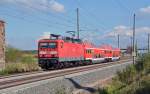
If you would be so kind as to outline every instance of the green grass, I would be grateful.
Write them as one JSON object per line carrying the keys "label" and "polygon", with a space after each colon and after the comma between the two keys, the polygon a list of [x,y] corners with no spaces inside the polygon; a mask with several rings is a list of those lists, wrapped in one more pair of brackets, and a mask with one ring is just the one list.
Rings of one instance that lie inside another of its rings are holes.
{"label": "green grass", "polygon": [[35,71],[39,70],[39,67],[37,63],[37,60],[34,56],[34,54],[29,54],[22,52],[22,51],[12,47],[7,47],[6,58],[6,64],[5,68],[0,71],[0,75],[7,75],[17,73],[28,72]]}
{"label": "green grass", "polygon": [[20,50],[9,46],[9,47],[6,48],[6,63],[15,63],[19,61],[20,60],[20,56],[21,58],[23,54]]}
{"label": "green grass", "polygon": [[35,63],[10,63],[12,64],[7,64],[4,70],[3,68],[0,72],[0,75],[7,75],[17,73],[28,72],[35,71],[39,70],[39,68],[37,64]]}

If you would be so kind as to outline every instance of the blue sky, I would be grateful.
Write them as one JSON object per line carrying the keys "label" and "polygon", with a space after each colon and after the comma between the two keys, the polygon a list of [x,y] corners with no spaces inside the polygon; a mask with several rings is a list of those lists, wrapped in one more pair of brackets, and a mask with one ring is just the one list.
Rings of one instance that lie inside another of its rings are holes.
{"label": "blue sky", "polygon": [[42,36],[44,32],[48,32],[58,34],[65,36],[69,36],[65,32],[69,30],[76,30],[76,8],[79,8],[80,12],[80,27],[81,38],[85,40],[89,40],[97,45],[104,44],[110,44],[117,47],[117,37],[118,33],[121,37],[121,42],[120,47],[124,48],[128,45],[130,45],[130,38],[132,35],[132,29],[131,31],[133,20],[133,13],[136,13],[136,38],[138,42],[139,47],[147,47],[147,33],[150,33],[150,0],[0,0],[0,18],[6,22],[6,30],[7,44],[8,44],[20,49],[27,50],[37,49],[37,40]]}

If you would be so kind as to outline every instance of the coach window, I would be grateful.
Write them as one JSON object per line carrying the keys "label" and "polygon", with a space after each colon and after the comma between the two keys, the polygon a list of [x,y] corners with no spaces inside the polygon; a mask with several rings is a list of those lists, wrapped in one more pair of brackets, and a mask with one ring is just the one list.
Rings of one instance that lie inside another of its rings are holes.
{"label": "coach window", "polygon": [[90,55],[92,53],[90,49]]}
{"label": "coach window", "polygon": [[97,54],[97,58],[99,58],[99,54]]}
{"label": "coach window", "polygon": [[89,50],[87,50],[88,55],[89,54]]}
{"label": "coach window", "polygon": [[97,58],[99,58],[99,55],[97,53]]}
{"label": "coach window", "polygon": [[94,53],[94,50],[91,50],[91,54]]}

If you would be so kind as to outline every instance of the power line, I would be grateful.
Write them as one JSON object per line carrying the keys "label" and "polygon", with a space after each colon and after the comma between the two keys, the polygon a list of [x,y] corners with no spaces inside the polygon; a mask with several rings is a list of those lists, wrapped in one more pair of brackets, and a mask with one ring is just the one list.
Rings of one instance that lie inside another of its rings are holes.
{"label": "power line", "polygon": [[[60,22],[56,22],[56,21],[54,22],[54,21],[50,21],[50,19],[46,19],[36,16],[34,18],[36,17],[36,18],[38,18],[38,20],[43,21],[49,23],[49,24],[56,24],[56,25],[64,26],[64,27],[74,27],[74,25],[65,25],[65,24],[62,24]],[[27,7],[25,3],[22,2],[18,2],[15,0],[16,4],[21,4],[21,5],[24,5],[25,7]],[[39,11],[35,8],[31,6],[28,7],[31,8],[30,12],[34,8],[35,11]],[[45,12],[40,10],[40,12],[44,13],[45,15],[50,16],[51,16],[46,13]],[[25,13],[21,13],[25,15]],[[69,24],[71,24],[69,23]],[[7,7],[8,8],[8,7]],[[33,17],[33,16],[32,17]]]}
{"label": "power line", "polygon": [[[84,10],[83,12],[85,13],[80,13],[80,16],[82,16],[82,20],[85,20],[83,21],[88,23],[84,25],[86,26],[83,27],[82,25],[81,28],[89,29],[87,30],[89,31],[90,29],[93,30],[90,28],[89,27],[93,26],[91,27],[95,27],[94,24],[96,24],[92,22],[94,21],[88,21],[90,20],[86,17],[88,16],[84,14],[86,14]],[[81,11],[81,10],[80,9],[80,11]],[[82,23],[81,22],[81,24],[82,24]],[[88,25],[87,26],[87,24],[88,24]],[[89,26],[89,25],[90,25],[91,26]]]}
{"label": "power line", "polygon": [[[22,15],[20,17],[18,15],[15,15],[16,13],[12,13],[13,15],[10,15],[9,12],[5,13],[5,15],[7,15],[7,16],[12,17],[14,18],[15,17],[16,19],[19,19],[27,22],[33,23],[34,21],[31,21],[32,20],[26,19],[26,17],[27,15],[25,15],[25,12],[24,15]],[[47,24],[44,23],[40,23],[40,24],[42,24],[42,25],[48,25],[49,27],[51,26],[52,27],[52,25],[49,25],[50,23],[53,23],[47,19],[44,19],[36,16],[34,16],[34,18],[38,18],[38,21],[41,21],[41,22],[47,22]],[[8,10],[12,9],[12,8],[7,7]],[[64,24],[59,24],[59,25],[65,26]],[[74,26],[66,26],[66,27],[74,27]],[[55,22],[54,24],[58,24],[58,23]],[[87,28],[87,27],[84,27],[84,28]],[[32,10],[32,9],[30,11]],[[5,11],[6,12],[6,10]],[[31,7],[30,7],[31,8]],[[22,13],[23,14],[23,13]],[[39,23],[39,22],[38,22]]]}
{"label": "power line", "polygon": [[[63,17],[64,16],[57,15],[53,15],[51,12],[50,15],[46,14],[46,15],[54,17],[54,18],[61,19],[69,23],[70,25],[70,23],[75,24],[74,20],[70,20]],[[42,10],[41,13],[43,12],[45,14]],[[39,10],[38,9],[38,11],[39,11]]]}
{"label": "power line", "polygon": [[123,9],[127,10],[126,11],[130,13],[131,12],[130,9],[123,4],[122,1],[118,0],[113,0],[117,5]]}
{"label": "power line", "polygon": [[93,20],[97,21],[95,22],[99,21],[100,24],[101,22],[100,27],[103,28],[105,31],[106,29],[106,28],[104,24],[105,23],[101,23],[103,22],[98,20],[100,19],[96,19],[98,18],[94,15],[96,14],[94,14],[90,11],[89,10],[89,9],[84,8],[86,7],[81,6],[81,5],[78,0],[77,1],[77,2],[80,8],[84,10],[86,13],[87,14],[90,16],[92,16],[90,17],[94,19]]}
{"label": "power line", "polygon": [[[28,7],[32,9],[41,13],[45,15],[53,17],[53,18],[60,19],[69,23],[69,24],[72,23],[74,24],[75,23],[71,20],[69,20],[63,17],[57,15],[53,15],[52,13],[49,15],[47,14],[49,13],[47,13],[42,10],[37,8],[30,5],[26,6],[23,2],[19,2],[15,0],[15,2],[19,4],[19,3],[25,6],[26,7]],[[42,4],[38,4],[47,8],[49,8],[49,7]]]}
{"label": "power line", "polygon": [[[49,27],[54,28],[54,26],[44,23],[36,21],[33,21],[20,16],[14,15],[15,14],[12,15],[11,13],[11,15],[7,13],[3,13],[3,15],[17,19],[27,22],[34,23],[45,26]],[[58,30],[58,28],[61,29],[63,28],[57,27],[55,29],[57,28]],[[2,13],[2,12],[1,11],[1,13]]]}
{"label": "power line", "polygon": [[[99,19],[97,19],[97,17],[91,11],[89,11],[89,9],[88,10],[84,7],[80,5],[80,3],[78,2],[78,5],[79,5],[80,9],[82,9],[85,13],[82,13],[83,15],[85,15],[84,18],[88,17],[88,16],[92,16],[88,18],[91,18],[94,19],[90,22],[91,23],[93,22],[93,20],[95,20],[96,21],[96,25],[98,25],[98,27],[100,27],[101,29],[103,29],[103,30],[107,30],[107,28],[105,27],[106,26],[99,21]],[[94,25],[95,24],[95,22],[92,25]],[[97,24],[98,21],[99,23]],[[89,19],[87,21],[89,21]],[[85,37],[87,37],[87,35]],[[98,34],[95,34],[98,35]],[[93,33],[92,34],[93,35]],[[86,15],[87,14],[87,15]],[[101,23],[101,24],[100,23]],[[88,29],[89,30],[89,29]],[[93,30],[92,30],[93,31]],[[97,30],[96,30],[97,31]],[[87,34],[87,33],[86,33]],[[84,34],[85,35],[85,34]]]}
{"label": "power line", "polygon": [[[35,17],[31,16],[29,17],[37,18],[38,20],[39,21],[49,24],[55,25],[54,24],[65,27],[73,27],[75,26],[61,24],[61,23],[50,21],[49,19],[45,19],[38,16],[33,16]],[[5,13],[8,8],[8,11],[11,10],[13,8],[8,7],[6,9],[5,7],[5,11],[4,9]],[[30,15],[25,15],[25,12],[24,15],[22,15],[20,16],[25,18]],[[7,12],[7,14],[8,13],[10,12]],[[17,13],[12,13],[15,14]],[[22,14],[23,14],[24,13],[22,13]],[[17,16],[17,15],[16,14],[16,16]]]}

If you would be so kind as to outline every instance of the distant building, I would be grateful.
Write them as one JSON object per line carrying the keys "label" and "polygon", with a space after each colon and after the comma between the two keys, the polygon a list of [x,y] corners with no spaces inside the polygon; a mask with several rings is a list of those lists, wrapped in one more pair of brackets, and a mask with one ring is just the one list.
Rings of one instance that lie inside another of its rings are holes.
{"label": "distant building", "polygon": [[5,64],[5,22],[1,20],[0,21],[0,69],[4,68]]}

